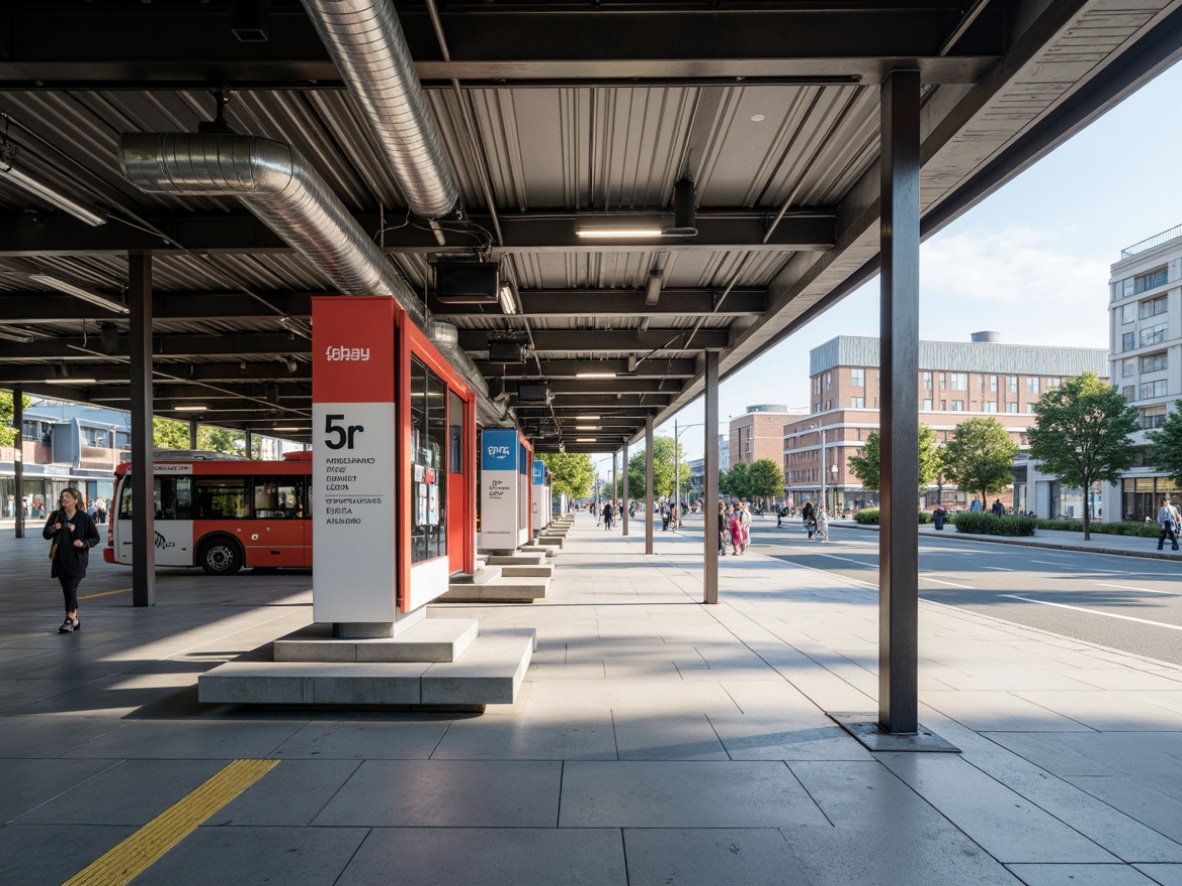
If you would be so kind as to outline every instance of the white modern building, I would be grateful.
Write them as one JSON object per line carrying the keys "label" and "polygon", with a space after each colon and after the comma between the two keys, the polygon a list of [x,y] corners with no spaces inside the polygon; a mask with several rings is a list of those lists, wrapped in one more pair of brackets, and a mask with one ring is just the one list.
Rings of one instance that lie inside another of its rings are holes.
{"label": "white modern building", "polygon": [[1177,495],[1177,486],[1147,463],[1145,432],[1159,426],[1182,394],[1182,224],[1121,250],[1120,260],[1110,267],[1110,379],[1139,411],[1142,429],[1134,438],[1139,445],[1139,463],[1116,485],[1104,484],[1104,513],[1118,519],[1139,520],[1153,516],[1163,494]]}

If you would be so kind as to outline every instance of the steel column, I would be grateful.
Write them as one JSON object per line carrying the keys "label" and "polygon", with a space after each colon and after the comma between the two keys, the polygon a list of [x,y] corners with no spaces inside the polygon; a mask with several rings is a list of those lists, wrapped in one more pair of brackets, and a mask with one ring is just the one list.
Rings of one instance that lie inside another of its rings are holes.
{"label": "steel column", "polygon": [[719,422],[719,354],[715,351],[707,351],[705,355],[704,402],[705,414],[703,514],[704,518],[704,551],[703,602],[707,604],[717,604],[719,599],[718,582],[718,559],[719,537],[717,521],[719,450],[717,429]]}
{"label": "steel column", "polygon": [[900,735],[917,733],[918,487],[918,399],[919,219],[920,79],[917,71],[894,71],[886,77],[881,90],[881,390],[880,423],[882,427],[880,481],[881,514],[880,547],[879,703],[878,726],[883,732]]}
{"label": "steel column", "polygon": [[247,430],[245,433],[245,456],[249,459],[253,458],[253,435],[251,431]]}
{"label": "steel column", "polygon": [[14,447],[14,505],[15,517],[14,531],[15,538],[25,538],[25,521],[23,495],[23,390],[19,385],[12,389],[13,401],[13,424],[15,432]]}
{"label": "steel column", "polygon": [[645,534],[645,552],[648,556],[654,553],[654,479],[653,472],[654,438],[654,422],[651,412],[646,418],[646,480],[644,518]]}
{"label": "steel column", "polygon": [[[128,288],[131,398],[132,527],[133,607],[143,607],[155,605],[155,565],[153,426],[152,277],[152,258],[150,253],[132,253],[129,257],[129,284]],[[118,512],[118,502],[112,502],[110,519],[115,519]]]}
{"label": "steel column", "polygon": [[620,520],[618,500],[616,497],[619,481],[617,459],[618,453],[614,452],[612,456],[612,486],[610,496],[610,500],[613,507],[613,516],[617,524]]}
{"label": "steel column", "polygon": [[198,449],[198,420],[194,418],[189,420],[189,427],[190,449],[194,450]]}
{"label": "steel column", "polygon": [[625,442],[622,452],[623,467],[622,488],[622,535],[626,537],[629,533],[629,445]]}

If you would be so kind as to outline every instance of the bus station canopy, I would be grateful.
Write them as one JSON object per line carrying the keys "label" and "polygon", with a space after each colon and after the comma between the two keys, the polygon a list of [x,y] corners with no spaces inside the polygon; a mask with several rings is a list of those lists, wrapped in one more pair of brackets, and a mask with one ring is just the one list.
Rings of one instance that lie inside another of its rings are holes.
{"label": "bus station canopy", "polygon": [[[120,2],[39,1],[0,3],[0,387],[118,408],[129,408],[129,255],[151,253],[154,412],[299,440],[310,440],[310,297],[344,291],[337,280],[264,213],[251,211],[253,178],[240,196],[146,189],[129,178],[119,140],[134,133],[252,136],[288,147],[349,217],[357,251],[374,250],[421,307],[422,317],[481,376],[484,424],[517,423],[540,451],[612,451],[703,393],[705,352],[716,351],[724,379],[873,276],[879,264],[880,84],[891,71],[919,71],[921,88],[921,234],[934,233],[1176,60],[1182,51],[1182,0],[847,0],[843,2],[461,2],[434,0],[374,4],[379,17],[395,7],[408,55],[401,60],[436,138],[408,160],[411,178],[449,168],[456,200],[435,214],[398,172],[373,123],[376,104],[356,84],[385,85],[364,56],[365,36],[347,33],[335,56],[308,12],[327,0]],[[499,264],[499,287],[482,300],[441,300],[450,269],[476,261]],[[303,235],[331,250],[343,247],[330,227]]]}

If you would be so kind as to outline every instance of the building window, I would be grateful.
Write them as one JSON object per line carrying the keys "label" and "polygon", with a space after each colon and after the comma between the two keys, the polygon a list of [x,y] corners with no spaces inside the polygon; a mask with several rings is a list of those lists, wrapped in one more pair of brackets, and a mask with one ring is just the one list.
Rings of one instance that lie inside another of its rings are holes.
{"label": "building window", "polygon": [[984,413],[997,413],[997,403],[994,401],[988,401],[984,403]]}
{"label": "building window", "polygon": [[932,389],[933,383],[933,374],[929,371],[922,372],[922,387],[927,390]]}
{"label": "building window", "polygon": [[1167,297],[1164,295],[1141,303],[1140,308],[1140,318],[1144,319],[1166,313],[1168,308]]}
{"label": "building window", "polygon": [[1122,351],[1126,352],[1135,349],[1136,345],[1136,333],[1126,333],[1122,335]]}
{"label": "building window", "polygon": [[1166,284],[1168,280],[1168,269],[1164,266],[1134,277],[1127,278],[1122,281],[1124,297],[1129,297]]}
{"label": "building window", "polygon": [[1006,406],[1006,413],[1018,413],[1018,402],[1014,401],[1007,401]]}
{"label": "building window", "polygon": [[951,411],[958,412],[964,411],[965,401],[961,400],[952,400],[951,403]]}
{"label": "building window", "polygon": [[1168,356],[1166,352],[1141,357],[1141,372],[1151,372],[1164,370],[1168,369]]}
{"label": "building window", "polygon": [[1164,404],[1146,407],[1140,409],[1141,424],[1143,429],[1154,429],[1159,428],[1165,423],[1167,412],[1167,408]]}
{"label": "building window", "polygon": [[1167,337],[1168,323],[1163,322],[1147,328],[1143,328],[1140,333],[1140,343],[1143,347],[1149,345],[1160,343],[1165,341]]}
{"label": "building window", "polygon": [[946,373],[939,373],[939,388],[942,390],[946,389]]}
{"label": "building window", "polygon": [[1035,406],[1034,402],[1028,402],[1026,412],[1029,414],[1033,414],[1035,410],[1034,408]]}
{"label": "building window", "polygon": [[950,390],[961,391],[966,391],[968,388],[968,378],[967,373],[957,373],[948,373],[949,384]]}
{"label": "building window", "polygon": [[1010,393],[1017,393],[1019,380],[1018,376],[1010,376],[1008,380],[1008,389]]}
{"label": "building window", "polygon": [[1057,388],[1062,385],[1062,381],[1061,377],[1050,377],[1047,381],[1047,390],[1049,391]]}
{"label": "building window", "polygon": [[1135,386],[1130,385],[1122,388],[1121,391],[1122,395],[1127,401],[1131,401],[1135,399]]}
{"label": "building window", "polygon": [[851,386],[857,388],[861,388],[865,386],[865,370],[860,368],[851,370]]}
{"label": "building window", "polygon": [[1122,324],[1127,324],[1136,320],[1137,316],[1137,308],[1135,304],[1126,304],[1121,307],[1121,320]]}
{"label": "building window", "polygon": [[1160,380],[1145,382],[1140,385],[1139,395],[1139,399],[1148,399],[1158,397],[1162,397],[1167,395],[1167,383],[1165,379]]}
{"label": "building window", "polygon": [[1135,358],[1129,358],[1122,361],[1122,377],[1127,378],[1133,376],[1136,371],[1136,362]]}
{"label": "building window", "polygon": [[1040,377],[1026,377],[1026,389],[1027,393],[1040,393]]}
{"label": "building window", "polygon": [[851,397],[851,409],[865,409],[865,397]]}
{"label": "building window", "polygon": [[831,390],[832,386],[832,372],[825,372],[825,390]]}
{"label": "building window", "polygon": [[922,402],[923,404],[922,409],[929,412],[933,410],[933,400],[930,398],[925,398]]}
{"label": "building window", "polygon": [[998,389],[998,375],[989,375],[989,391],[992,393],[996,393]]}
{"label": "building window", "polygon": [[819,375],[813,379],[813,394],[820,394],[820,386],[821,380]]}

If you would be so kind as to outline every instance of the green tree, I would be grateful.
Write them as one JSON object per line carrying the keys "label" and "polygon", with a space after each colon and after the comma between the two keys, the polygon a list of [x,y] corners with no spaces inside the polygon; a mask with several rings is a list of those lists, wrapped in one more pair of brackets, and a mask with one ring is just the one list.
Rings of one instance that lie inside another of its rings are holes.
{"label": "green tree", "polygon": [[158,416],[153,418],[153,447],[159,449],[190,449],[189,427],[187,423],[168,418]]}
{"label": "green tree", "polygon": [[944,446],[944,473],[961,488],[980,492],[984,505],[990,492],[1001,492],[1012,483],[1012,464],[1018,448],[1003,425],[995,419],[987,418],[968,419],[957,426],[952,439]]}
{"label": "green tree", "polygon": [[1158,429],[1149,431],[1146,436],[1150,443],[1147,454],[1149,462],[1155,470],[1163,472],[1177,485],[1182,485],[1182,400],[1179,400]]}
{"label": "green tree", "polygon": [[[236,454],[243,454],[245,439],[245,433],[217,427],[199,426],[198,431],[198,448],[220,452]],[[254,441],[258,442],[257,436]]]}
{"label": "green tree", "polygon": [[742,499],[750,499],[752,495],[751,472],[751,466],[744,462],[735,462],[728,471],[719,472],[719,491],[724,494]]}
{"label": "green tree", "polygon": [[[675,491],[674,464],[675,451],[677,456],[677,472],[680,476],[680,487],[683,491],[690,475],[683,448],[670,437],[653,436],[653,472],[654,498],[672,497]],[[630,456],[628,466],[629,493],[632,498],[643,499],[645,494],[646,472],[646,452],[641,449]]]}
{"label": "green tree", "polygon": [[[1065,486],[1083,489],[1085,496],[1097,481],[1118,482],[1122,473],[1134,464],[1136,457],[1131,435],[1140,428],[1137,410],[1129,404],[1114,386],[1110,386],[1091,372],[1066,380],[1058,387],[1046,392],[1034,407],[1035,425],[1028,432],[1031,458],[1040,463],[1040,470],[1055,477]],[[1083,512],[1084,539],[1090,539],[1090,505]]]}
{"label": "green tree", "polygon": [[[864,488],[870,491],[880,491],[880,453],[881,439],[880,432],[876,430],[868,434],[859,453],[848,458],[847,464],[851,473],[861,481]],[[938,446],[935,430],[921,423],[918,427],[919,435],[919,491],[923,492],[935,481],[943,469],[943,450]]]}
{"label": "green tree", "polygon": [[[14,416],[14,399],[12,391],[0,391],[0,445],[9,446],[15,444],[16,432],[12,425]],[[31,407],[33,401],[25,394],[22,398],[23,408],[27,409]]]}
{"label": "green tree", "polygon": [[536,456],[545,463],[551,474],[551,489],[556,494],[566,494],[572,498],[582,498],[590,495],[594,474],[590,453],[541,453]]}
{"label": "green tree", "polygon": [[765,500],[782,496],[784,492],[784,480],[782,468],[772,459],[765,458],[756,460],[749,468],[749,479],[752,497]]}

